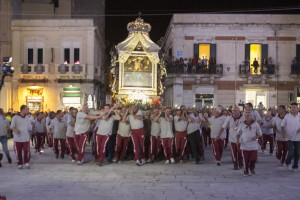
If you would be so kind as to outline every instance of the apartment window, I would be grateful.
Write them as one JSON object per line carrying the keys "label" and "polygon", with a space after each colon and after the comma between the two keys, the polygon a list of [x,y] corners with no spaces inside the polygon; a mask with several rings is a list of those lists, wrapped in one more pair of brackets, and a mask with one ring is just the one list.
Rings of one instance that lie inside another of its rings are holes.
{"label": "apartment window", "polygon": [[28,48],[27,51],[27,63],[29,64],[33,64],[34,51],[33,50],[35,49],[31,48]]}
{"label": "apartment window", "polygon": [[79,62],[80,60],[80,49],[78,48],[74,48],[74,62]]}
{"label": "apartment window", "polygon": [[201,43],[197,44],[194,44],[194,56],[198,56],[198,58],[203,58],[203,57],[205,58],[206,56],[207,59],[214,58],[216,59],[216,44],[206,43]]}
{"label": "apartment window", "polygon": [[64,48],[64,62],[67,62],[69,65],[70,61],[70,48]]}
{"label": "apartment window", "polygon": [[296,44],[296,57],[299,61],[300,59],[300,44]]}
{"label": "apartment window", "polygon": [[255,60],[258,61],[259,67],[257,68],[257,72],[259,75],[261,71],[261,67],[264,59],[268,59],[268,44],[246,44],[245,47],[245,60],[249,60],[250,62],[251,69],[251,73],[254,74],[254,66],[252,66]]}
{"label": "apartment window", "polygon": [[37,51],[37,63],[39,64],[43,64],[43,49],[42,48],[38,48]]}

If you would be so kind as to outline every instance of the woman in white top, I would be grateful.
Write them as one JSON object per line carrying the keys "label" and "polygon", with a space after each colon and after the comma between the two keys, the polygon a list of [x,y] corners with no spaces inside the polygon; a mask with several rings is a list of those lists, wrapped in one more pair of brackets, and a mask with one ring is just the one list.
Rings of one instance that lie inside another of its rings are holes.
{"label": "woman in white top", "polygon": [[[240,124],[237,131],[237,144],[240,143],[240,148],[242,151],[243,160],[244,164],[244,176],[248,176],[252,174],[254,175],[255,173],[255,164],[257,160],[258,143],[257,140],[259,138],[263,135],[262,134],[259,124],[252,119],[252,116],[250,111],[245,111],[244,114],[245,122]],[[250,167],[250,171],[249,173],[249,169]]]}

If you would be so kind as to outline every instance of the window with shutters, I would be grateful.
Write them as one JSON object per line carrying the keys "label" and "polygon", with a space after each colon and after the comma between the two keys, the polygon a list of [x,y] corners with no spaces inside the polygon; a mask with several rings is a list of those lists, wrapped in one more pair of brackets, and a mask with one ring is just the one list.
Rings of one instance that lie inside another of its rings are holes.
{"label": "window with shutters", "polygon": [[194,44],[194,56],[199,56],[197,57],[202,59],[205,58],[209,60],[210,58],[214,58],[216,61],[216,44],[206,43],[201,43],[197,44]]}
{"label": "window with shutters", "polygon": [[259,44],[255,43],[257,44],[245,44],[245,60],[249,61],[250,63],[250,73],[253,74],[261,74],[261,73],[263,69],[264,60],[266,59],[267,61],[268,57],[268,44]]}
{"label": "window with shutters", "polygon": [[62,48],[62,63],[71,64],[80,63],[81,61],[81,40],[83,40],[79,37],[65,37],[64,39],[63,37]]}
{"label": "window with shutters", "polygon": [[44,42],[40,40],[42,40],[43,39],[35,38],[25,38],[24,53],[25,51],[24,58],[24,64],[43,64],[44,62],[44,53],[43,55],[44,47]]}

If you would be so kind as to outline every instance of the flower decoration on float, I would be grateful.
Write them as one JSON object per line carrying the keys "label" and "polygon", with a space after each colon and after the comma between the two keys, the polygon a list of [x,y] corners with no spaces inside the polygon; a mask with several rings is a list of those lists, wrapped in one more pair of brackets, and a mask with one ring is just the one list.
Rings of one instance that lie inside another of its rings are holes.
{"label": "flower decoration on float", "polygon": [[161,106],[161,102],[159,97],[150,97],[145,94],[141,91],[134,91],[126,96],[119,99],[119,100],[124,106],[129,107],[133,105],[138,105],[140,110],[150,110]]}

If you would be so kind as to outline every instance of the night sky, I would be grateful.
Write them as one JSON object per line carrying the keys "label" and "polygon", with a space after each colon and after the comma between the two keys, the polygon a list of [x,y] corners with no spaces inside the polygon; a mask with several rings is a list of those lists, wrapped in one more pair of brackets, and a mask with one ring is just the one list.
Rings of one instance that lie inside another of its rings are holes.
{"label": "night sky", "polygon": [[152,29],[150,33],[151,38],[155,43],[163,36],[167,28],[173,13],[250,13],[263,13],[267,14],[271,13],[278,14],[300,14],[300,0],[209,0],[205,1],[201,0],[180,0],[182,1],[174,0],[126,0],[128,1],[120,0],[106,0],[106,40],[111,44],[116,44],[126,39],[128,34],[127,27],[127,23],[133,21],[138,17],[138,13],[141,12],[144,20],[152,25]]}

